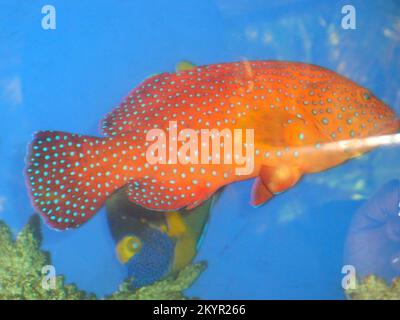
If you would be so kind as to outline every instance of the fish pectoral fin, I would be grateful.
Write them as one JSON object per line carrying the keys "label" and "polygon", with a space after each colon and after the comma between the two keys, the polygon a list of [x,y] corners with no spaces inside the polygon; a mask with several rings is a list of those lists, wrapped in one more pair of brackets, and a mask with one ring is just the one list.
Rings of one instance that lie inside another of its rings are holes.
{"label": "fish pectoral fin", "polygon": [[171,237],[179,237],[183,235],[187,230],[186,224],[185,223],[182,217],[181,213],[174,211],[173,212],[169,212],[165,213],[167,223],[168,227],[167,234]]}
{"label": "fish pectoral fin", "polygon": [[252,187],[251,196],[251,205],[255,206],[259,206],[263,204],[269,200],[273,197],[273,193],[267,188],[260,177],[257,177],[254,182]]}
{"label": "fish pectoral fin", "polygon": [[281,165],[272,167],[270,166],[262,166],[260,172],[260,179],[267,190],[275,194],[282,192],[290,188],[296,184],[302,176],[301,172],[299,168],[283,164]]}
{"label": "fish pectoral fin", "polygon": [[185,71],[193,69],[197,67],[197,66],[192,63],[188,61],[183,60],[178,63],[177,64],[175,68],[176,72]]}

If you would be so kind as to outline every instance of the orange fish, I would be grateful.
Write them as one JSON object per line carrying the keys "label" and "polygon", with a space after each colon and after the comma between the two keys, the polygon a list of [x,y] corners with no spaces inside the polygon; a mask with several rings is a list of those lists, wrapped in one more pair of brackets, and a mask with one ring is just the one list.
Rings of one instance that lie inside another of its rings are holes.
{"label": "orange fish", "polygon": [[[162,73],[146,80],[129,94],[102,122],[103,137],[92,137],[53,131],[37,132],[29,149],[26,172],[28,189],[34,206],[51,226],[58,229],[77,227],[92,217],[115,190],[127,185],[129,200],[150,210],[169,211],[195,207],[207,199],[223,186],[241,180],[256,178],[252,192],[252,203],[259,206],[274,195],[290,188],[305,174],[325,170],[372,149],[373,145],[359,143],[364,139],[397,132],[400,125],[394,112],[365,88],[334,72],[318,66],[294,62],[268,61],[246,61],[189,68],[173,73]],[[210,138],[211,144],[204,147],[203,132]]]}

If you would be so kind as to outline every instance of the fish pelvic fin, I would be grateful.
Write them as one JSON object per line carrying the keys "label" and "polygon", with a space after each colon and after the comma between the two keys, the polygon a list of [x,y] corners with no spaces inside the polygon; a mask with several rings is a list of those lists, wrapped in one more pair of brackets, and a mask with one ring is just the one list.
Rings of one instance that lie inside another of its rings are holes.
{"label": "fish pelvic fin", "polygon": [[295,185],[300,179],[302,175],[301,171],[298,167],[282,164],[275,167],[266,166],[262,166],[260,172],[260,177],[264,184],[272,193],[277,194],[287,190]]}
{"label": "fish pelvic fin", "polygon": [[102,155],[107,139],[98,138],[54,131],[43,131],[35,134],[33,140],[29,146],[26,162],[25,176],[27,181],[28,192],[34,207],[51,227],[61,230],[78,227],[91,218],[100,208],[111,193],[117,188],[111,176],[111,165],[107,163]]}
{"label": "fish pelvic fin", "polygon": [[252,187],[251,199],[250,203],[254,206],[259,206],[270,200],[273,196],[287,190],[296,184],[301,178],[302,174],[299,168],[282,164],[278,166],[274,167],[263,165],[260,170],[259,175],[256,179]]}
{"label": "fish pelvic fin", "polygon": [[250,202],[252,206],[257,207],[263,204],[269,200],[273,197],[273,193],[269,190],[263,182],[261,178],[262,177],[257,177],[254,182],[252,188],[251,194],[251,198]]}

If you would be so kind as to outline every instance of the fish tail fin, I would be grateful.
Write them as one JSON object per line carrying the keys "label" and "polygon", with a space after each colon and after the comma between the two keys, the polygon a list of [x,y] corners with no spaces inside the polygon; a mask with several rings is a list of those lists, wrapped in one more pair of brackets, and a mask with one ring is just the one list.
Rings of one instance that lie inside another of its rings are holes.
{"label": "fish tail fin", "polygon": [[108,197],[115,189],[115,184],[108,176],[111,165],[98,161],[104,158],[104,153],[108,138],[98,138],[54,131],[43,131],[35,134],[33,140],[29,146],[25,172],[29,193],[33,206],[44,218],[51,227],[61,230],[78,227],[92,217],[100,208]]}

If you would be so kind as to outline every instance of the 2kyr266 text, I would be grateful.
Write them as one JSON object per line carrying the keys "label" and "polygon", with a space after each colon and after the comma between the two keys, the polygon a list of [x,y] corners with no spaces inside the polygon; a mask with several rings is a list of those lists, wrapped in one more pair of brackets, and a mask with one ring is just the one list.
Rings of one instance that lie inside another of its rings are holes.
{"label": "2kyr266 text", "polygon": [[197,304],[197,314],[200,315],[214,315],[218,314],[223,315],[221,314],[230,315],[241,315],[245,314],[246,310],[246,306],[244,305],[228,305],[230,304],[224,305],[220,304],[214,305],[203,305],[199,304],[198,306]]}

